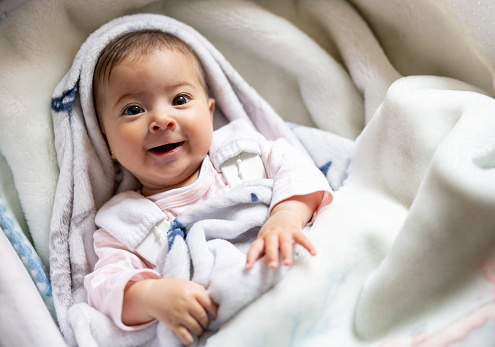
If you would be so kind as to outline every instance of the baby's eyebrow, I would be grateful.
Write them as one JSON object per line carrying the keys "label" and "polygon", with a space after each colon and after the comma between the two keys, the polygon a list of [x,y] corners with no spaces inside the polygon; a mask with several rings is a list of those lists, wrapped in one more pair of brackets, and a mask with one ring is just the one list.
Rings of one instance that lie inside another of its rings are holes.
{"label": "baby's eyebrow", "polygon": [[191,83],[187,81],[183,81],[176,83],[169,86],[167,89],[169,89],[173,90],[182,88],[187,87],[193,87],[195,86]]}
{"label": "baby's eyebrow", "polygon": [[126,93],[120,96],[114,104],[114,107],[118,106],[122,101],[123,100],[127,98],[132,96],[133,94],[137,94],[140,92],[135,92],[137,93]]}

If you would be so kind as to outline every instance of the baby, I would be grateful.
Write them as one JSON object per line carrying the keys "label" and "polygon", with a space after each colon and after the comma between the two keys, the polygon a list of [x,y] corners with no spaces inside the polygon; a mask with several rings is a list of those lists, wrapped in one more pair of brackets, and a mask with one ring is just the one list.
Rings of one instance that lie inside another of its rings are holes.
{"label": "baby", "polygon": [[[215,101],[210,95],[204,71],[194,51],[183,41],[171,34],[156,30],[145,30],[125,34],[111,41],[99,56],[93,77],[94,100],[101,130],[108,144],[112,157],[136,177],[141,185],[140,194],[157,203],[167,216],[173,219],[190,205],[223,193],[228,185],[224,175],[214,169],[208,155],[214,134],[213,123]],[[104,229],[98,229],[94,235],[94,247],[99,259],[93,272],[84,279],[91,305],[110,316],[120,329],[129,330],[138,329],[157,319],[163,322],[173,330],[183,344],[192,344],[195,336],[199,336],[217,314],[217,306],[201,285],[184,279],[162,278],[153,265],[138,254],[131,251]],[[246,269],[251,269],[256,261],[265,254],[270,268],[278,268],[280,255],[285,266],[292,265],[294,244],[299,244],[313,255],[317,254],[315,248],[302,231],[318,210],[332,201],[332,193],[322,174],[314,167],[297,163],[306,159],[283,140],[270,141],[264,140],[260,143],[261,157],[268,177],[276,182],[269,216],[247,254]]]}

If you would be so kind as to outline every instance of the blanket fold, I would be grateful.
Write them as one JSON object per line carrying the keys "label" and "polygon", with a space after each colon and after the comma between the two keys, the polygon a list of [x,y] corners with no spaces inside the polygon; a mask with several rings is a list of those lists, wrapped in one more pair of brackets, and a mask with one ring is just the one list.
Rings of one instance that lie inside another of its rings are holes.
{"label": "blanket fold", "polygon": [[[494,100],[483,95],[459,91],[471,88],[455,81],[430,78],[415,81],[422,87],[417,89],[403,81],[393,88],[394,97],[401,95],[402,108],[409,103],[416,103],[417,98],[435,100],[429,104],[429,111],[422,112],[421,108],[415,110],[413,122],[426,126],[428,122],[420,113],[432,112],[439,114],[435,122],[441,122],[444,127],[435,126],[436,132],[430,134],[429,139],[435,144],[431,147],[425,142],[418,142],[431,160],[424,173],[417,191],[403,203],[411,203],[410,211],[387,256],[368,280],[357,306],[356,325],[358,333],[369,340],[382,337],[388,332],[408,324],[429,313],[432,305],[439,306],[449,302],[450,298],[444,293],[455,292],[466,297],[463,305],[459,305],[460,314],[467,314],[493,299],[491,295],[482,295],[478,304],[469,292],[473,287],[483,288],[487,283],[474,284],[470,279],[481,275],[479,270],[493,261],[493,252],[495,219],[493,213],[495,202],[494,139],[491,134],[495,121],[492,113],[495,108]],[[435,218],[425,218],[429,210],[436,210]],[[449,83],[451,90],[434,89]],[[394,305],[386,305],[391,297],[395,297]],[[403,94],[406,90],[411,98],[404,98]]]}

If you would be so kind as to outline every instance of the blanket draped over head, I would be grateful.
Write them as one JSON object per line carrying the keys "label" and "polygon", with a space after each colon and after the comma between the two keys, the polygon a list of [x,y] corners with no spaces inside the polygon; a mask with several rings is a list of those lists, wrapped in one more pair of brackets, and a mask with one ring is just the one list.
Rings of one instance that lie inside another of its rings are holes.
{"label": "blanket draped over head", "polygon": [[[212,94],[216,101],[216,110],[214,116],[214,125],[218,126],[234,120],[246,120],[247,126],[254,125],[267,139],[285,138],[305,154],[309,154],[298,138],[274,111],[269,106],[237,73],[216,49],[204,38],[192,28],[169,17],[149,14],[141,14],[119,18],[112,21],[93,33],[81,47],[70,70],[58,85],[54,92],[51,105],[54,119],[57,156],[60,168],[60,176],[57,188],[50,235],[50,261],[54,302],[62,331],[70,342],[76,335],[78,343],[87,343],[91,335],[88,329],[81,329],[83,319],[88,313],[77,313],[87,309],[78,307],[69,316],[69,309],[76,303],[85,303],[87,294],[83,285],[84,276],[91,272],[97,259],[93,249],[92,233],[95,229],[95,213],[114,193],[138,187],[131,174],[121,167],[116,170],[105,141],[101,133],[95,112],[92,85],[94,68],[101,50],[114,38],[126,32],[147,29],[156,29],[171,33],[182,39],[195,50],[203,66]],[[140,336],[144,334],[124,334],[117,330],[98,343],[118,341],[119,332],[130,344],[142,344],[143,338],[133,339],[128,336]],[[323,145],[333,141],[348,148],[349,140],[331,137],[321,139]],[[102,329],[92,334],[96,336],[104,334],[100,320],[92,318],[92,329]],[[348,153],[344,151],[333,157],[328,156],[327,161],[345,161]],[[343,176],[341,172],[335,175],[334,184]],[[143,340],[152,340],[153,335]],[[232,293],[239,289],[232,287]],[[226,287],[231,284],[224,281]],[[243,228],[241,221],[238,228]]]}
{"label": "blanket draped over head", "polygon": [[[335,189],[334,202],[320,211],[308,235],[319,252],[314,258],[302,251],[294,264],[276,284],[202,341],[208,346],[332,346],[361,347],[492,346],[495,339],[495,87],[495,7],[492,0],[426,0],[404,1],[380,0],[42,0],[0,0],[0,228],[0,262],[3,270],[0,282],[0,344],[16,346],[27,345],[63,346],[89,340],[95,330],[80,318],[97,313],[88,306],[82,277],[91,271],[96,260],[92,245],[95,211],[116,192],[135,187],[135,182],[127,172],[116,172],[97,124],[92,103],[91,78],[99,50],[113,37],[125,31],[152,27],[175,32],[195,49],[207,73],[216,100],[215,129],[235,119],[243,119],[270,139],[281,136],[310,156]],[[194,28],[215,45],[216,49],[191,28],[167,17],[149,16],[145,13],[165,14]],[[128,343],[147,340],[151,327],[139,332]],[[95,31],[113,19],[138,12],[144,15],[118,19]],[[56,324],[46,308],[56,307]],[[101,330],[116,328],[102,319]],[[271,108],[290,124],[284,123]]]}

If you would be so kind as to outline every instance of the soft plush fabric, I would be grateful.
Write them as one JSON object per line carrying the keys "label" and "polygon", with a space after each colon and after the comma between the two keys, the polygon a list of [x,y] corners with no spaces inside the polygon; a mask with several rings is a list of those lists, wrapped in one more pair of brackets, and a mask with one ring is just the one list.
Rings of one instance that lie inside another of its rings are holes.
{"label": "soft plush fabric", "polygon": [[[299,0],[236,0],[180,1],[163,0],[117,1],[50,0],[17,2],[2,0],[0,6],[0,154],[6,159],[0,162],[0,176],[11,175],[11,214],[25,227],[44,266],[49,267],[49,230],[59,174],[51,110],[51,98],[54,88],[68,70],[80,46],[93,31],[110,20],[131,13],[162,13],[192,26],[213,43],[238,72],[286,122],[304,149],[312,142],[297,137],[300,126],[316,127],[303,132],[337,135],[344,151],[354,148],[349,160],[341,160],[338,166],[349,169],[338,177],[347,177],[331,205],[321,211],[310,233],[319,253],[316,257],[301,256],[280,283],[246,308],[204,342],[208,345],[336,346],[490,346],[495,337],[494,272],[494,139],[493,135],[495,50],[493,46],[495,7],[489,0],[423,0],[404,2],[385,0]],[[1,289],[2,303],[22,302],[25,292]],[[0,335],[8,341],[21,341],[19,331],[1,323]],[[46,329],[42,323],[23,330],[22,338],[42,335]],[[334,165],[314,156],[323,172]],[[12,310],[12,320],[26,320],[20,311]],[[44,309],[42,299],[36,304],[26,302],[31,308]],[[339,146],[320,146],[323,154]],[[16,269],[8,266],[5,276]]]}

